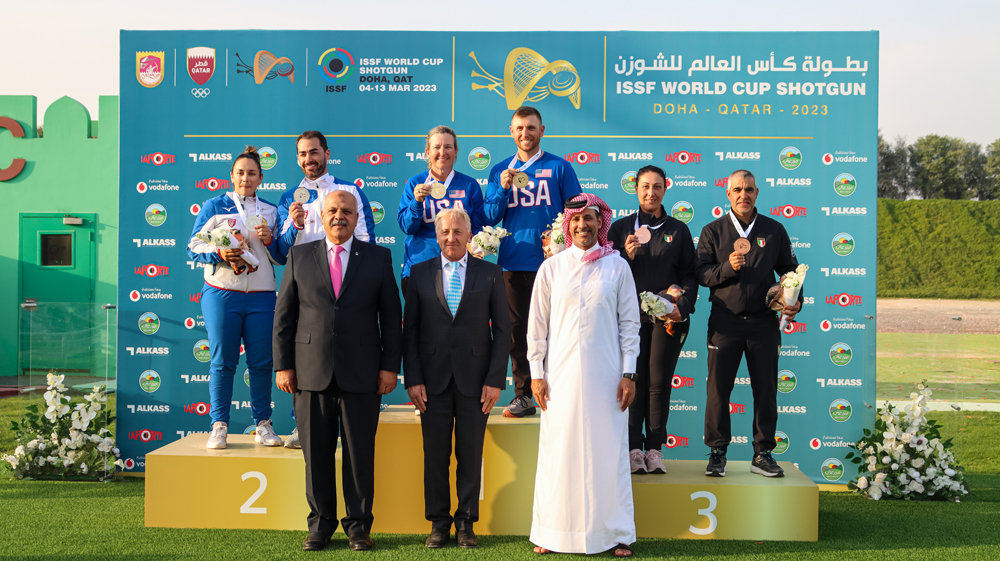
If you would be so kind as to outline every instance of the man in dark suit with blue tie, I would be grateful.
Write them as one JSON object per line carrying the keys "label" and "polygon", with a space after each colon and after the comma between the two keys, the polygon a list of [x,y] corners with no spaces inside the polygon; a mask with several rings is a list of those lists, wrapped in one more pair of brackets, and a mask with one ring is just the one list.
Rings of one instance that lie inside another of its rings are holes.
{"label": "man in dark suit with blue tie", "polygon": [[[420,412],[423,441],[425,513],[433,528],[425,544],[430,548],[444,547],[449,542],[451,526],[455,525],[457,542],[463,549],[479,546],[472,526],[478,520],[483,446],[488,416],[505,385],[510,341],[510,319],[502,270],[499,266],[470,256],[466,248],[472,237],[470,216],[459,207],[438,212],[435,222],[437,238],[442,254],[411,267],[404,316],[404,382],[413,403]],[[449,474],[453,429],[457,464],[457,510],[451,515]]]}
{"label": "man in dark suit with blue tie", "polygon": [[372,507],[374,483],[375,438],[382,396],[395,388],[401,360],[401,310],[390,250],[352,238],[359,214],[355,197],[343,190],[331,192],[324,198],[322,216],[327,238],[293,247],[289,254],[277,300],[274,324],[273,351],[277,388],[294,395],[294,407],[306,468],[306,493],[311,512],[307,518],[309,532],[302,549],[319,550],[325,548],[337,526],[335,466],[338,434],[342,443],[342,472],[346,517],[340,522],[349,538],[350,550],[371,550]]}

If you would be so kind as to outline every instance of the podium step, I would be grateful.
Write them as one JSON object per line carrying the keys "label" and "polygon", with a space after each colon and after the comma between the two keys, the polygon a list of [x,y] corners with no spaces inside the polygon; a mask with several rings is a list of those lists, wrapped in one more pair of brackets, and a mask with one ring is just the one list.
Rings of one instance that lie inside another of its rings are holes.
{"label": "podium step", "polygon": [[[304,463],[301,451],[255,445],[252,435],[229,435],[227,450],[206,450],[207,434],[195,434],[167,445],[146,455],[145,526],[150,527],[199,528],[261,528],[305,531],[308,508],[305,498]],[[782,479],[767,478],[750,473],[750,462],[729,462],[725,479],[704,476],[704,461],[665,461],[667,473],[634,475],[632,479],[638,537],[712,539],[816,541],[818,536],[818,486],[789,462],[779,462],[787,474]],[[490,417],[485,439],[480,514],[476,529],[479,534],[529,535],[538,443],[538,417],[506,420],[498,407]],[[394,407],[381,413],[376,442],[375,498],[373,507],[375,532],[425,534],[431,526],[424,518],[422,441],[418,418],[408,408]],[[335,466],[329,466],[331,476],[341,485],[340,450]],[[338,516],[344,516],[342,496],[338,498]],[[454,457],[450,473],[454,482]]]}

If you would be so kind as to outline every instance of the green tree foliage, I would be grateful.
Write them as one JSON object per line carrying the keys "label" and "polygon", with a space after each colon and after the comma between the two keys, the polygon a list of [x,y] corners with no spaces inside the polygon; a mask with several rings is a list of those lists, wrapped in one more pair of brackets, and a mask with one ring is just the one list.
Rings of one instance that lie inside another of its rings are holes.
{"label": "green tree foliage", "polygon": [[985,158],[979,144],[952,137],[935,135],[928,135],[918,139],[913,145],[909,146],[909,160],[912,170],[913,194],[924,199],[942,198],[955,200],[976,198],[980,193],[980,188],[984,178]]}
{"label": "green tree foliage", "polygon": [[879,199],[878,234],[877,294],[881,297],[940,298],[967,299],[1000,299],[1000,201],[961,201],[939,200],[928,201]]}
{"label": "green tree foliage", "polygon": [[986,150],[982,185],[979,191],[979,200],[995,200],[1000,199],[1000,138],[987,146]]}
{"label": "green tree foliage", "polygon": [[911,190],[909,152],[904,138],[898,136],[892,144],[885,140],[879,130],[878,141],[878,197],[897,199],[906,199]]}

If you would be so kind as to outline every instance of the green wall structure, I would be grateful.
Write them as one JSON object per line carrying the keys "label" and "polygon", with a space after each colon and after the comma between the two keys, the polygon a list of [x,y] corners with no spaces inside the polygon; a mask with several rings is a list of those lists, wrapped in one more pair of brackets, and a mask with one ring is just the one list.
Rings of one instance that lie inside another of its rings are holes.
{"label": "green wall structure", "polygon": [[[89,300],[97,311],[91,314],[97,323],[105,324],[99,307],[103,304],[117,304],[118,246],[118,189],[119,101],[117,96],[102,96],[99,100],[101,129],[83,105],[72,98],[64,97],[52,103],[45,112],[43,135],[38,137],[37,99],[33,96],[0,96],[0,123],[4,117],[15,120],[23,128],[24,138],[16,138],[9,128],[0,127],[0,170],[8,169],[16,159],[25,159],[24,168],[15,177],[0,181],[0,238],[11,241],[0,245],[0,379],[20,375],[18,356],[21,303],[33,287],[22,286],[23,225],[28,217],[50,214],[83,217],[87,235],[93,231],[93,264],[85,273],[91,276]],[[65,318],[68,329],[74,326],[73,317]],[[111,348],[111,373],[114,368],[114,348]],[[110,341],[113,347],[115,339],[113,332]],[[62,219],[55,220],[62,228]]]}

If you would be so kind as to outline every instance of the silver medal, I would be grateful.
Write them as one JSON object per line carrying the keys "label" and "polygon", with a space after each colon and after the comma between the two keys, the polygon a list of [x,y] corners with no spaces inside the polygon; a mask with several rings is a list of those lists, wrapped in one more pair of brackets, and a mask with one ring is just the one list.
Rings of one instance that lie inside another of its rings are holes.
{"label": "silver medal", "polygon": [[252,215],[247,217],[245,224],[249,230],[255,230],[259,226],[260,226],[264,223],[263,219],[259,216],[255,215]]}
{"label": "silver medal", "polygon": [[304,204],[309,202],[311,195],[308,189],[300,187],[294,191],[293,195],[293,199],[297,202]]}

